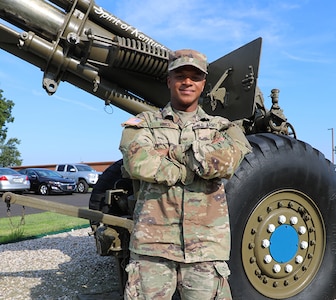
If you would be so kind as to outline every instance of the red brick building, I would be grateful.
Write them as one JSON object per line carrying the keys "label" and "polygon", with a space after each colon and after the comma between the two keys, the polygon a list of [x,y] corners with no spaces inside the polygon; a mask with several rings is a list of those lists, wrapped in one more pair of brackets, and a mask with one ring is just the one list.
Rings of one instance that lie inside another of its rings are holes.
{"label": "red brick building", "polygon": [[[103,171],[109,166],[115,162],[113,161],[109,161],[105,162],[79,162],[85,164],[86,164],[90,166],[97,171],[103,172],[101,171]],[[30,165],[20,166],[10,167],[13,169],[18,170],[26,168],[44,168],[54,170],[57,164],[48,164],[44,165]]]}

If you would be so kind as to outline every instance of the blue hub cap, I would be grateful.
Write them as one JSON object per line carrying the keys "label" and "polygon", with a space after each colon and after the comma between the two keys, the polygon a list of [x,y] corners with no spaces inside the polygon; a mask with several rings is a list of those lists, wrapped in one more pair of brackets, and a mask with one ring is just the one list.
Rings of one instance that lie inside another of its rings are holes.
{"label": "blue hub cap", "polygon": [[299,244],[299,237],[297,232],[292,226],[288,225],[281,225],[275,229],[270,238],[270,246],[269,250],[272,257],[276,262],[281,263],[285,263],[289,261],[294,257],[298,250]]}

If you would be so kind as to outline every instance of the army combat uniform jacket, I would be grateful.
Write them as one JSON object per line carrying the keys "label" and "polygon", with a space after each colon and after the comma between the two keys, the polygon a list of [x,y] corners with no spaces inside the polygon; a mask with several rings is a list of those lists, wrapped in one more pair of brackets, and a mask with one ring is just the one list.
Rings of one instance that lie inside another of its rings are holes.
{"label": "army combat uniform jacket", "polygon": [[[161,112],[145,112],[125,122],[120,147],[123,157],[124,167],[131,178],[141,181],[134,213],[134,220],[135,224],[130,241],[130,250],[138,254],[163,257],[173,261],[189,263],[194,262],[222,260],[228,260],[230,249],[230,234],[228,208],[222,178],[230,178],[233,174],[246,153],[250,151],[250,146],[238,127],[224,118],[220,117],[209,116],[199,107],[193,119],[183,124],[169,103]],[[164,156],[155,150],[169,148],[169,156]]]}

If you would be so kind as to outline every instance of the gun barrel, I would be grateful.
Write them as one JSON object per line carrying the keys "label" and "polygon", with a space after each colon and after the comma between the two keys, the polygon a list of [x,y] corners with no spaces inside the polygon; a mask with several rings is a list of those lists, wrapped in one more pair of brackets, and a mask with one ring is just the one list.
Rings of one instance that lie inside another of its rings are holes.
{"label": "gun barrel", "polygon": [[[77,4],[77,8],[84,13],[89,12],[89,19],[103,27],[109,31],[119,36],[126,38],[138,40],[145,42],[150,45],[165,50],[169,50],[167,47],[142,32],[137,28],[132,26],[116,16],[105,10],[101,7],[96,5],[94,1],[86,0],[78,0]],[[69,11],[73,5],[74,0],[50,0],[51,2],[67,11]]]}
{"label": "gun barrel", "polygon": [[164,78],[166,73],[169,51],[162,45],[120,19],[114,16],[100,7],[96,6],[94,0],[50,0],[51,4],[44,0],[0,0],[0,18],[26,31],[20,34],[15,30],[0,24],[0,48],[5,50],[37,66],[44,72],[43,81],[43,86],[49,95],[55,93],[61,81],[67,81],[104,100],[107,105],[111,103],[122,109],[134,114],[147,110],[155,110],[165,105],[167,91]]}
{"label": "gun barrel", "polygon": [[116,226],[126,228],[130,233],[133,228],[133,221],[128,219],[115,216],[111,215],[103,214],[102,212],[86,208],[82,208],[71,205],[58,203],[37,198],[15,194],[10,192],[5,192],[2,198],[7,204],[16,204],[39,209],[53,212],[85,219],[101,222],[108,225]]}
{"label": "gun barrel", "polygon": [[65,14],[60,10],[48,3],[43,1],[37,0],[31,0],[27,1],[19,0],[1,0],[0,5],[0,17],[12,24],[24,30],[31,30],[39,32],[43,36],[49,39],[55,38],[60,28],[63,26],[65,18]]}

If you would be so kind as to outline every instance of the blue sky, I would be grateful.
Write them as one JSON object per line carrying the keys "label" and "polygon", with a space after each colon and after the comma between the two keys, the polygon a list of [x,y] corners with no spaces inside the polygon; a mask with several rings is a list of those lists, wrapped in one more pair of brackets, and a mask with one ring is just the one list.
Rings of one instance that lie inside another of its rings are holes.
{"label": "blue sky", "polygon": [[[336,128],[336,99],[334,90],[336,79],[336,19],[334,15],[336,10],[336,1],[285,0],[281,1],[265,0],[239,0],[235,1],[221,0],[197,0],[193,1],[179,0],[162,1],[154,0],[128,0],[123,1],[97,0],[96,3],[123,20],[171,49],[194,48],[206,54],[210,62],[259,37],[264,38],[260,64],[258,84],[264,95],[267,108],[271,106],[270,92],[272,88],[280,89],[280,105],[289,121],[295,128],[298,139],[305,141],[322,152],[329,160],[332,156],[331,128]],[[15,102],[13,111],[14,123],[9,124],[8,137],[15,137],[21,140],[19,148],[24,165],[78,162],[113,161],[121,157],[118,147],[122,129],[120,124],[131,115],[115,107],[105,110],[103,101],[63,81],[54,96],[48,96],[42,87],[42,71],[0,49],[0,88],[4,91],[3,96]]]}

